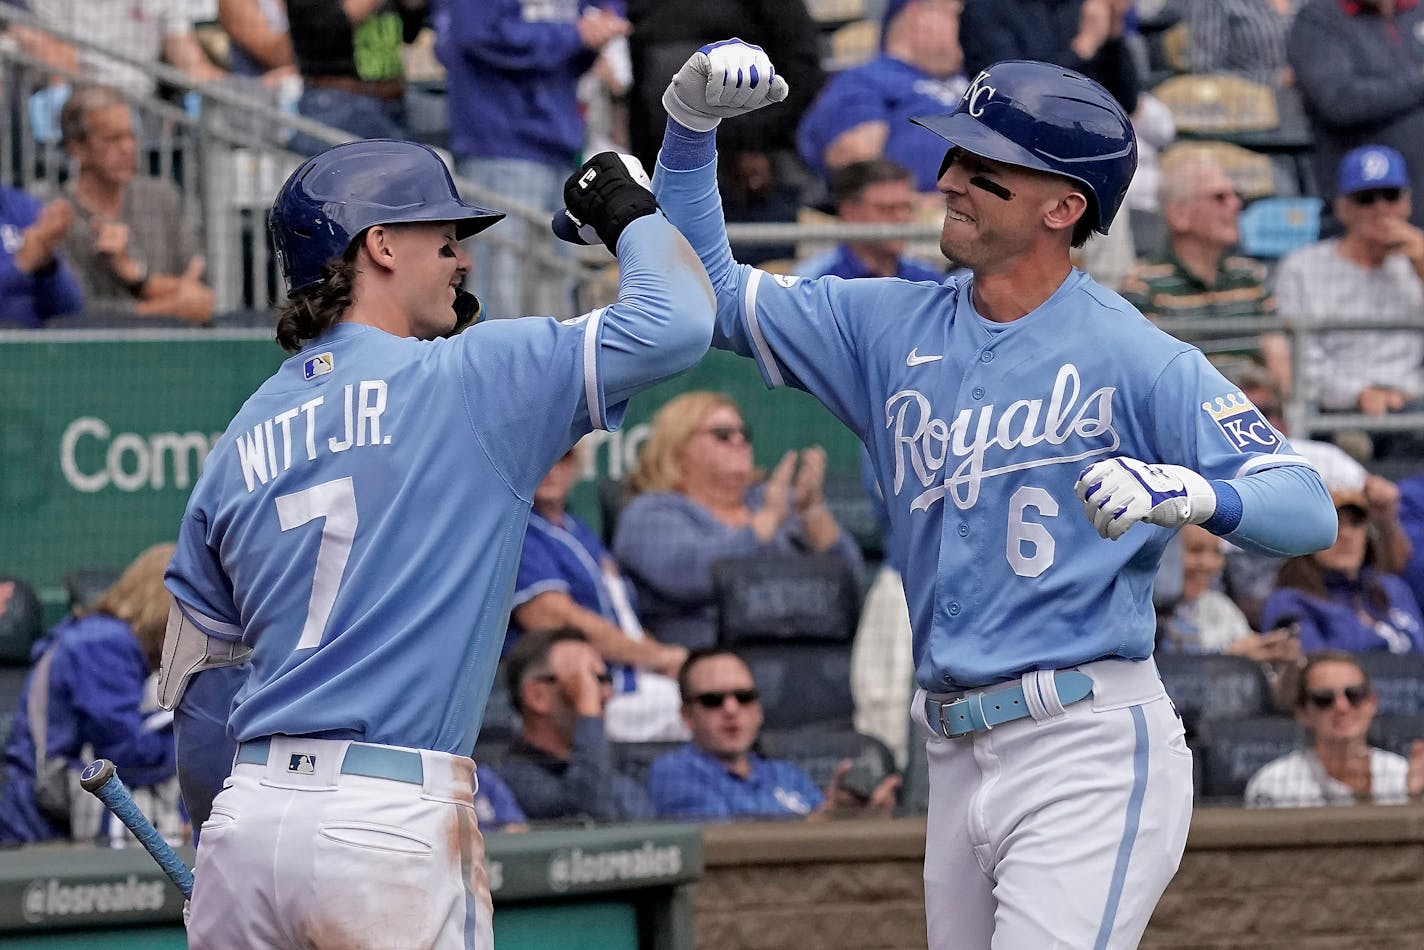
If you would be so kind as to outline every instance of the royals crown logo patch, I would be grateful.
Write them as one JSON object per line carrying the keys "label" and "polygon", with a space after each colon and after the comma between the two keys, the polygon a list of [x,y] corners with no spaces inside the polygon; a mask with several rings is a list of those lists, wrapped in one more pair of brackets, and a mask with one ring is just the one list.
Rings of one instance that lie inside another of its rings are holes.
{"label": "royals crown logo patch", "polygon": [[1242,392],[1236,391],[1202,403],[1202,408],[1213,420],[1236,450],[1242,452],[1276,452],[1282,445],[1281,436],[1265,419],[1258,410]]}

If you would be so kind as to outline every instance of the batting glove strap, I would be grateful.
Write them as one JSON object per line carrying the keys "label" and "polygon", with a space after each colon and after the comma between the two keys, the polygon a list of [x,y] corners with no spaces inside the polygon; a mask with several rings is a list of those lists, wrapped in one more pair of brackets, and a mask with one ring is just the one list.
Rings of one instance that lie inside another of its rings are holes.
{"label": "batting glove strap", "polygon": [[664,92],[662,101],[669,117],[692,131],[707,132],[716,128],[721,119],[743,114],[785,99],[789,91],[786,81],[776,73],[768,57],[760,47],[734,38],[701,47],[677,72]]}
{"label": "batting glove strap", "polygon": [[1117,457],[1093,464],[1082,472],[1075,486],[1076,492],[1100,536],[1114,540],[1120,537],[1134,524],[1140,521],[1171,528],[1207,522],[1216,510],[1217,496],[1210,483],[1198,473],[1182,466],[1148,463],[1127,457]]}
{"label": "batting glove strap", "polygon": [[593,243],[594,236],[616,255],[618,238],[632,221],[660,210],[645,172],[635,158],[610,151],[600,153],[587,161],[580,170],[569,177],[564,185],[565,215],[573,225],[572,229],[560,228],[556,220],[555,231],[561,238],[579,243]]}

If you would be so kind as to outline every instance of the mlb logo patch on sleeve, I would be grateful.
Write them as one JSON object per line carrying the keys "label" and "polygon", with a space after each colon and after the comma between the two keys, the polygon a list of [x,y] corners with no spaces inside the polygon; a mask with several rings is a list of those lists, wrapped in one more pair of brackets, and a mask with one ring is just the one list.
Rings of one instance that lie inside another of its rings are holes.
{"label": "mlb logo patch on sleeve", "polygon": [[304,362],[303,366],[304,378],[309,381],[332,372],[334,366],[332,352],[326,352],[311,357]]}
{"label": "mlb logo patch on sleeve", "polygon": [[1202,408],[1213,420],[1236,450],[1242,452],[1276,452],[1281,446],[1280,436],[1242,392],[1236,391],[1202,403]]}

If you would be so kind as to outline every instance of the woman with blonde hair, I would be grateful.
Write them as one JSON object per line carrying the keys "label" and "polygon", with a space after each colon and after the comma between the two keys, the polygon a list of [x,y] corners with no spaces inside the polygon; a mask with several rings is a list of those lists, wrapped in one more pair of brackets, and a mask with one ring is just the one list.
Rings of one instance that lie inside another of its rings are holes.
{"label": "woman with blonde hair", "polygon": [[734,400],[722,393],[694,390],[669,400],[655,415],[629,484],[634,496],[620,514],[612,550],[637,589],[645,627],[660,641],[698,649],[712,645],[717,635],[711,566],[722,558],[769,552],[831,554],[844,558],[858,574],[863,563],[855,540],[842,530],[823,500],[826,453],[820,446],[785,452],[763,482],[753,460],[751,435]]}
{"label": "woman with blonde hair", "polygon": [[141,807],[167,837],[181,836],[183,821],[179,809],[170,714],[159,711],[149,681],[159,664],[170,599],[162,580],[175,546],[170,543],[151,546],[136,558],[88,611],[76,611],[36,644],[32,657],[35,662],[22,691],[6,751],[6,781],[0,792],[0,843],[21,843],[67,837],[77,840],[121,839],[125,833],[96,800],[77,791],[77,773],[91,759],[102,757],[113,761]]}

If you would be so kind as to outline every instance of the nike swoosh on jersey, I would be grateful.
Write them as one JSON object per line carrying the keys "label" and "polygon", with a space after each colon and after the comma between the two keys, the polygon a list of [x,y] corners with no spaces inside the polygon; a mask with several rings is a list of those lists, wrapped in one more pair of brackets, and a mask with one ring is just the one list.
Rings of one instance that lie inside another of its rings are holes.
{"label": "nike swoosh on jersey", "polygon": [[917,348],[913,348],[908,355],[906,361],[906,365],[912,367],[941,360],[943,355],[919,355]]}

